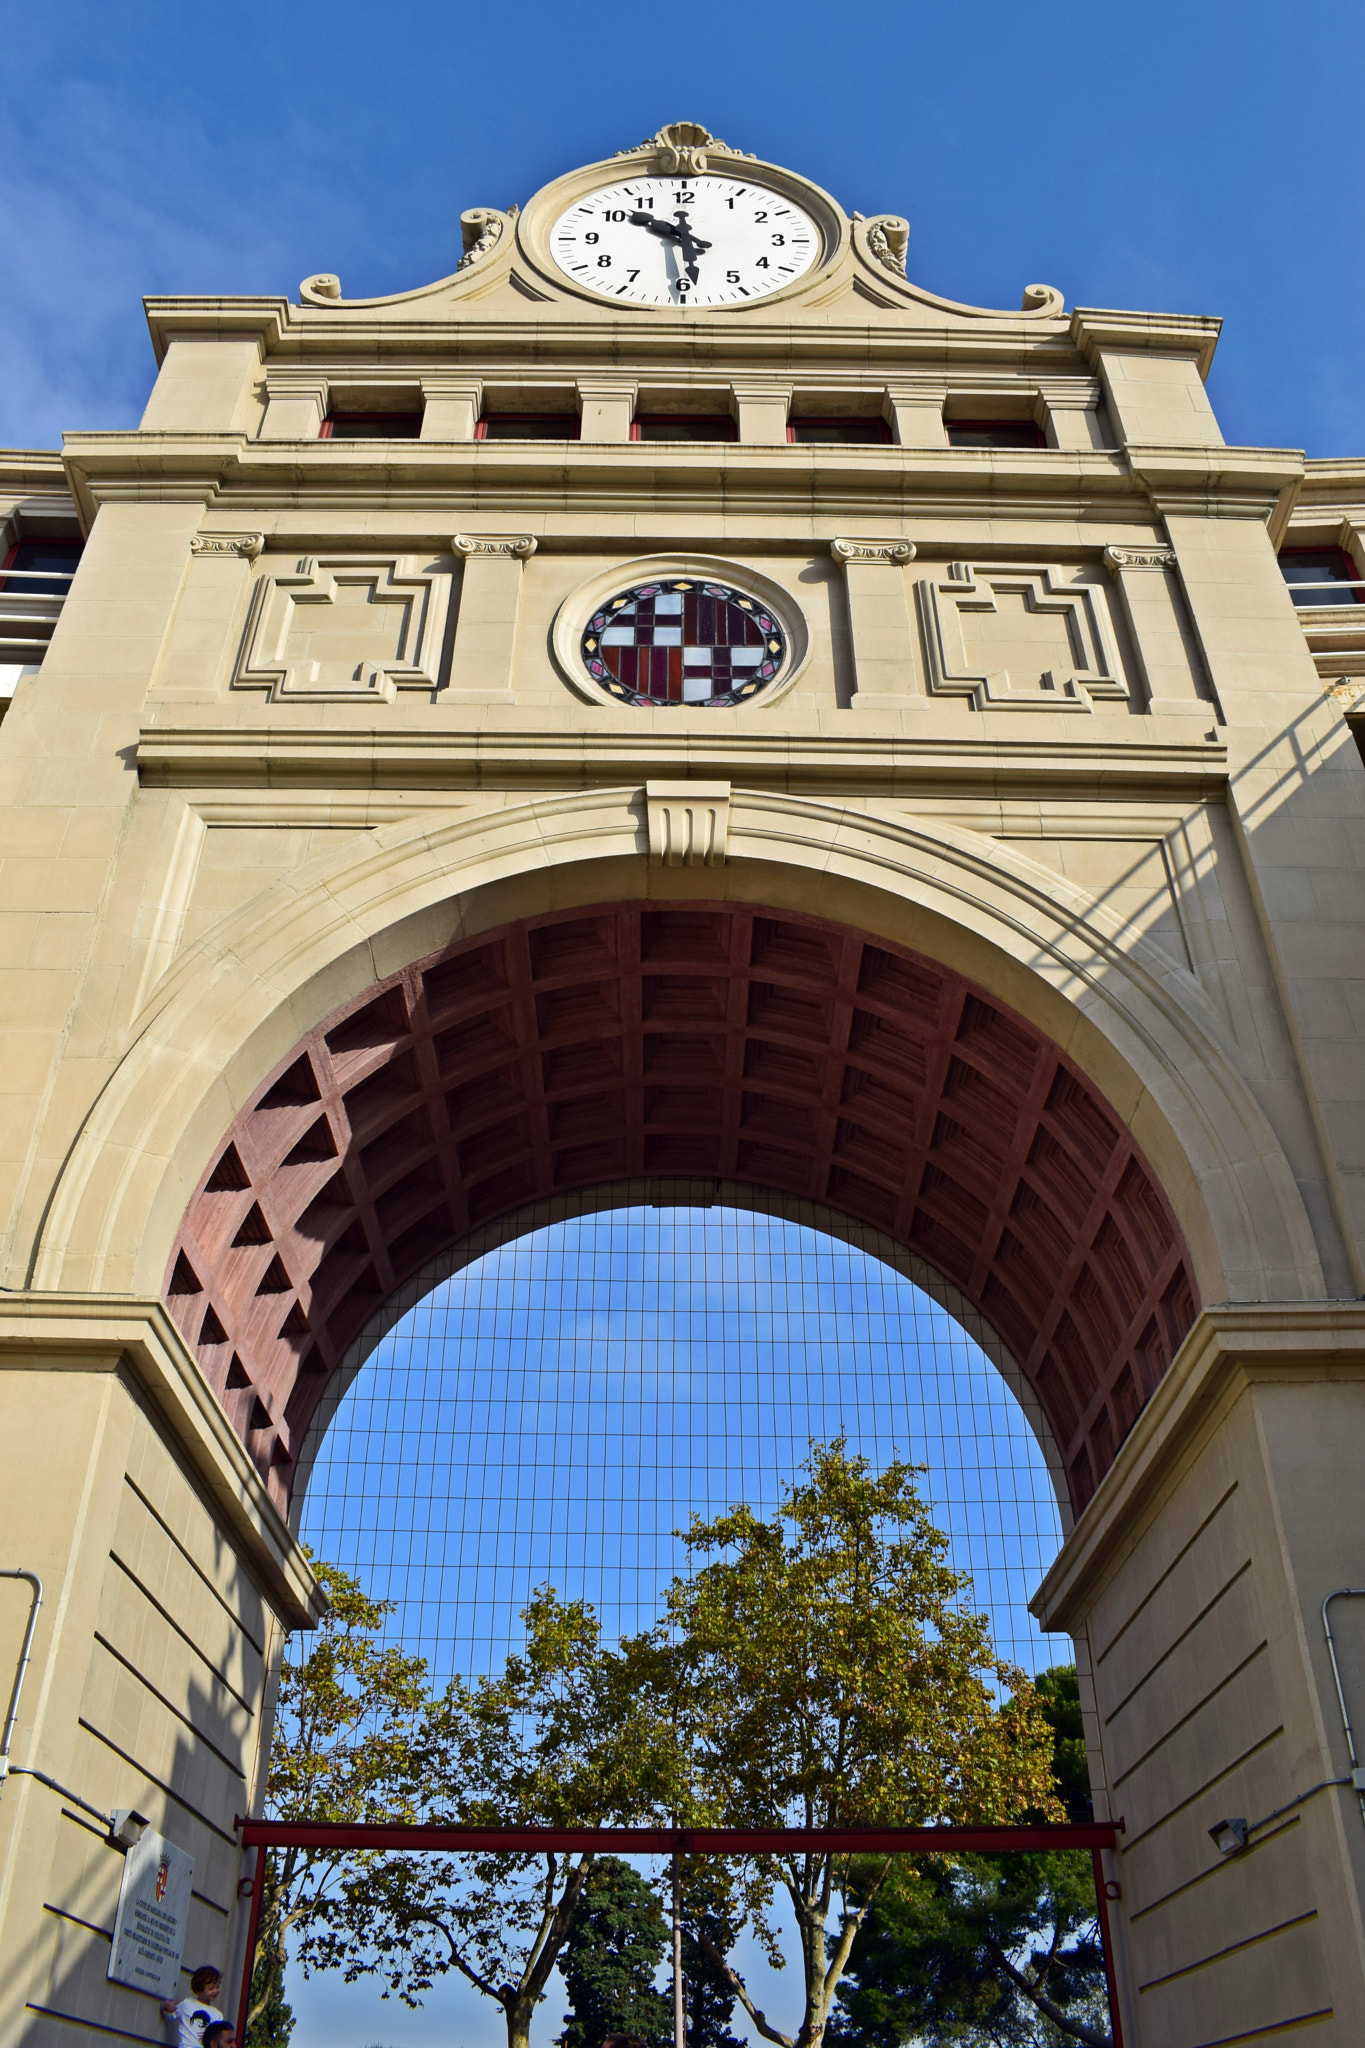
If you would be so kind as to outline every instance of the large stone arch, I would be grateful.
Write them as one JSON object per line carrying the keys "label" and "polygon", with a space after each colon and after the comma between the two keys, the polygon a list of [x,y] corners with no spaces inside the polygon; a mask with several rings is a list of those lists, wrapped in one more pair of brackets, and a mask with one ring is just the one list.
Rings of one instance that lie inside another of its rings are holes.
{"label": "large stone arch", "polygon": [[714,1177],[813,1198],[885,1231],[955,1283],[1010,1346],[1062,1446],[1073,1504],[1082,1506],[1169,1365],[1198,1308],[1191,1259],[1172,1209],[1118,1114],[1052,1041],[977,985],[913,952],[810,917],[720,902],[652,903],[646,900],[542,913],[467,939],[389,977],[315,1026],[233,1120],[189,1208],[164,1277],[170,1308],[253,1455],[284,1498],[317,1402],[366,1322],[399,1285],[468,1232],[532,1201],[619,1177]]}
{"label": "large stone arch", "polygon": [[[297,1062],[351,1058],[344,1085],[317,1090],[315,1102],[344,1101],[374,1037],[376,1075],[415,1053],[415,1004],[431,1015],[424,960],[438,973],[499,947],[578,941],[617,955],[592,920],[631,913],[642,949],[691,928],[702,952],[675,954],[680,980],[721,981],[738,1004],[760,983],[816,1005],[822,973],[843,1002],[890,1029],[916,986],[937,988],[936,1054],[945,1070],[959,1031],[977,1040],[977,1071],[1000,1086],[1013,1059],[1018,1116],[1029,1101],[1029,1144],[1046,1127],[1052,1087],[1075,1087],[1113,1137],[1078,1217],[1052,1206],[1062,1228],[1092,1234],[1071,1256],[1076,1284],[1102,1226],[1134,1243],[1109,1201],[1130,1166],[1152,1193],[1175,1264],[1140,1263],[1142,1322],[1106,1352],[1093,1387],[1070,1375],[1075,1418],[1055,1417],[1083,1500],[1183,1334],[1195,1300],[1295,1298],[1320,1292],[1321,1274],[1298,1192],[1274,1135],[1231,1062],[1194,982],[1055,877],[974,834],[784,797],[735,793],[728,866],[720,872],[650,868],[638,789],[546,800],[454,822],[418,820],[378,831],[303,870],[281,894],[224,921],[167,976],[74,1147],[41,1234],[33,1284],[170,1292],[197,1344],[215,1288],[176,1237],[190,1207],[247,1165],[225,1166],[225,1134],[272,1110],[303,1112],[309,1098],[286,1101]],[[260,1373],[226,1337],[206,1365],[283,1494],[302,1397],[276,1383],[277,1348]],[[933,1258],[969,1294],[995,1280],[990,1319],[1022,1357],[1043,1338],[1020,1321],[1032,1312],[1054,1337],[1100,1355],[1103,1338],[1080,1330],[1068,1283],[1001,1306],[999,1270],[969,1269],[946,1243]],[[910,1165],[872,1167],[835,1138],[815,1148],[838,1207],[895,1230],[889,1187]],[[261,1241],[247,1348],[288,1346],[309,1318],[298,1287],[273,1303],[295,1327],[269,1331],[272,1250]],[[806,971],[765,966],[762,927],[793,935],[770,943],[809,951]],[[885,958],[889,1001],[854,999],[873,953]],[[554,981],[528,964],[517,1000],[527,1021]],[[532,1192],[509,1156],[504,1187],[478,1199],[514,1207]],[[776,1174],[733,1117],[727,1142],[747,1146],[746,1176]],[[1188,1287],[1189,1313],[1161,1301],[1178,1265]],[[1003,1220],[1017,1189],[995,1201],[994,1237],[1024,1242]],[[737,949],[722,975],[714,951],[722,925]],[[435,1248],[414,1238],[402,1253],[411,1266]],[[974,1209],[958,1217],[959,1246],[972,1237]],[[608,1166],[585,1157],[581,1175],[600,1180]],[[197,1288],[174,1278],[182,1249]],[[588,985],[581,958],[561,987]],[[727,1044],[748,1034],[727,1012]],[[267,1235],[285,1223],[257,1205]],[[817,1090],[828,1125],[840,1105]],[[380,1258],[371,1285],[393,1285]],[[624,980],[646,980],[644,954]],[[647,1170],[669,1171],[657,1146]],[[920,1179],[934,1147],[920,1143]],[[1140,1345],[1150,1322],[1160,1343]]]}

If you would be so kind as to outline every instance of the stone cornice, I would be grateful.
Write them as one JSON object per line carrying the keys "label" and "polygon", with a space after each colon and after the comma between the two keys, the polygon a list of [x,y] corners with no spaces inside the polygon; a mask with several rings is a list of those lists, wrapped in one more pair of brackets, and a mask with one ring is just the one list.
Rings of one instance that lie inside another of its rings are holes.
{"label": "stone cornice", "polygon": [[1097,501],[1139,496],[1144,510],[1268,517],[1298,491],[1304,471],[1299,451],[1255,448],[1135,446],[1123,453],[1063,450],[973,450],[866,445],[789,447],[764,444],[458,442],[262,441],[236,433],[192,435],[134,431],[72,434],[64,438],[66,473],[84,519],[109,500],[209,500],[231,492],[240,520],[308,499],[337,508],[397,506],[441,492],[449,509],[472,517],[493,505],[523,519],[544,504],[547,481],[580,511],[658,496],[661,471],[673,505],[687,503],[690,485],[699,499],[713,504],[720,476],[728,503],[808,517],[811,498],[841,491],[858,516],[1011,515],[1088,510]]}
{"label": "stone cornice", "polygon": [[198,1485],[210,1498],[286,1628],[314,1627],[325,1610],[325,1600],[298,1544],[268,1494],[267,1488],[162,1302],[138,1297],[37,1292],[0,1294],[0,1370],[89,1370],[124,1365],[166,1426]]}
{"label": "stone cornice", "polygon": [[854,787],[871,796],[947,785],[1025,793],[1051,786],[1079,795],[1092,788],[1179,792],[1183,800],[1222,792],[1228,753],[1222,741],[1191,741],[1184,721],[1147,720],[1145,738],[1130,737],[1134,721],[1126,715],[1106,721],[1106,732],[1074,741],[1059,734],[1030,739],[868,732],[866,714],[845,732],[827,722],[812,732],[737,730],[727,735],[631,730],[605,723],[568,730],[338,729],[332,724],[231,726],[166,722],[141,729],[138,752],[139,772],[146,784],[218,791],[262,787],[332,791],[384,789],[409,791],[409,808],[424,791],[582,788],[585,778],[612,785],[682,774],[726,778],[757,787]]}
{"label": "stone cornice", "polygon": [[198,295],[165,296],[155,295],[142,299],[158,366],[171,340],[181,337],[210,340],[258,336],[265,352],[277,348],[290,322],[292,309],[287,298]]}
{"label": "stone cornice", "polygon": [[1147,352],[1191,358],[1197,362],[1201,378],[1207,378],[1221,329],[1222,320],[1209,316],[1190,316],[1083,307],[1073,309],[1069,330],[1076,346],[1093,366],[1104,349],[1122,353]]}
{"label": "stone cornice", "polygon": [[1326,1377],[1365,1378],[1365,1300],[1223,1305],[1202,1312],[1029,1605],[1045,1629],[1065,1629],[1086,1613],[1098,1590],[1154,1509],[1175,1467],[1193,1451],[1202,1430],[1219,1408],[1257,1380],[1301,1382]]}

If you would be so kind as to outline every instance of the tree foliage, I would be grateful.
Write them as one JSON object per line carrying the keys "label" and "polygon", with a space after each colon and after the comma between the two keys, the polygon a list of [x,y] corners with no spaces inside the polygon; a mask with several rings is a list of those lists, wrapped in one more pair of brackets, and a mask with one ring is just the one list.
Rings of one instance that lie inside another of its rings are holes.
{"label": "tree foliage", "polygon": [[[280,1671],[275,1733],[267,1783],[267,1811],[293,1819],[360,1822],[416,1818],[411,1792],[416,1736],[427,1699],[425,1662],[376,1641],[394,1604],[370,1600],[352,1577],[324,1562],[313,1560],[313,1568],[328,1598],[328,1610],[302,1658],[285,1654]],[[294,2017],[284,2001],[284,1976],[291,1944],[306,1969],[319,1955],[319,1945],[344,1904],[353,1861],[342,1853],[287,1849],[264,1856],[262,1913],[246,2033],[251,2048],[274,2048],[287,2039]]]}
{"label": "tree foliage", "polygon": [[[1103,1956],[1097,1927],[1093,1875],[1088,1853],[1064,1852],[902,1860],[875,1897],[854,1943],[830,2038],[842,2048],[903,2048],[911,2042],[928,2048],[1055,2048],[1067,2041],[1103,2048],[1110,2042]],[[1035,1690],[1053,1733],[1053,1784],[1070,1820],[1092,1818],[1075,1667],[1062,1665],[1040,1675]],[[879,1873],[870,1860],[852,1875],[855,1895],[864,1869],[872,1883]]]}
{"label": "tree foliage", "polygon": [[591,1869],[558,1964],[571,2006],[561,2039],[564,2048],[597,2048],[613,2032],[637,2034],[645,2048],[672,2048],[672,2003],[654,1987],[654,1976],[669,1947],[669,1930],[656,1892],[644,1875],[617,1857],[599,1857]]}
{"label": "tree foliage", "polygon": [[[659,1689],[649,1678],[657,1657],[651,1647],[606,1649],[591,1608],[542,1588],[525,1611],[526,1649],[508,1658],[503,1673],[469,1683],[456,1679],[425,1711],[413,1744],[409,1797],[426,1819],[455,1824],[627,1825],[671,1811],[682,1797],[676,1747],[658,1716]],[[453,1969],[502,2008],[510,2048],[526,2048],[531,2020],[570,1931],[594,1859],[589,1855],[470,1853],[458,1855],[377,1855],[355,1859],[339,1903],[314,1939],[311,1960],[342,1969],[349,1981],[378,1972],[391,1992],[416,2005],[438,1975]]]}
{"label": "tree foliage", "polygon": [[[933,1525],[910,1467],[897,1461],[878,1475],[840,1439],[813,1452],[775,1517],[764,1521],[743,1505],[709,1523],[694,1517],[685,1539],[697,1567],[672,1583],[667,1622],[677,1666],[674,1682],[680,1731],[695,1768],[698,1804],[726,1826],[836,1826],[1003,1822],[1031,1809],[1061,1818],[1051,1779],[1051,1733],[1029,1680],[995,1656],[986,1619],[969,1606],[970,1580],[945,1564],[947,1540]],[[782,2048],[816,2048],[858,1931],[886,1875],[861,1870],[855,1895],[847,1856],[813,1853],[752,1860],[739,1880],[736,1918],[749,1918],[776,1964],[782,1960],[768,1914],[775,1884],[784,1885],[795,1917],[800,1947],[802,2011],[799,2023],[786,2033],[757,2008],[728,1960],[703,1941],[762,2037]]]}

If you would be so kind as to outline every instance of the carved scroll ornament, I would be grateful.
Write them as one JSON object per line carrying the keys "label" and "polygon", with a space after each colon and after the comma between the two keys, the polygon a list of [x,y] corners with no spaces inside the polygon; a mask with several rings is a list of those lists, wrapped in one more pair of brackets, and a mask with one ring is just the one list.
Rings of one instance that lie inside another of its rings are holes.
{"label": "carved scroll ornament", "polygon": [[867,224],[867,242],[869,251],[879,263],[899,277],[906,276],[906,262],[910,229],[908,221],[902,217],[889,214],[872,218]]}
{"label": "carved scroll ornament", "polygon": [[466,559],[473,557],[497,557],[527,559],[536,552],[537,544],[535,537],[526,535],[492,536],[475,536],[456,534],[452,539],[452,552]]}
{"label": "carved scroll ornament", "polygon": [[502,238],[504,232],[518,216],[519,208],[514,205],[504,210],[485,208],[471,208],[461,214],[461,224],[464,252],[456,268],[458,272],[469,268],[487,256]]}
{"label": "carved scroll ornament", "polygon": [[236,533],[232,534],[202,534],[194,536],[191,541],[191,552],[200,556],[228,556],[255,560],[263,551],[264,537],[261,533]]}
{"label": "carved scroll ornament", "polygon": [[915,558],[916,550],[914,544],[906,540],[868,541],[837,538],[831,542],[831,553],[836,560],[845,565],[858,562],[881,563],[891,566],[903,566]]}

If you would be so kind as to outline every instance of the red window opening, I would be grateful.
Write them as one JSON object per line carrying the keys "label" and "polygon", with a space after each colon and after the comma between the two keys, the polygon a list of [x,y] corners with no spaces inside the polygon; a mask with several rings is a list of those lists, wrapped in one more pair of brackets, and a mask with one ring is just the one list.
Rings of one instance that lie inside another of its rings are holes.
{"label": "red window opening", "polygon": [[[16,595],[41,596],[66,596],[71,573],[77,568],[84,544],[79,540],[24,538],[9,548],[0,569],[23,572],[11,578],[0,575],[0,590],[7,590]],[[36,572],[52,571],[52,580],[40,579]]]}
{"label": "red window opening", "polygon": [[1297,607],[1335,606],[1365,601],[1365,584],[1352,557],[1338,546],[1318,549],[1285,549],[1278,555],[1279,565]]}
{"label": "red window opening", "polygon": [[353,440],[384,440],[421,438],[422,412],[331,412],[321,425],[319,437]]}
{"label": "red window opening", "polygon": [[808,445],[885,445],[890,443],[891,435],[885,421],[875,418],[795,416],[788,421],[787,438],[789,443]]}
{"label": "red window opening", "polygon": [[733,442],[738,438],[734,421],[729,415],[659,414],[640,414],[634,419],[631,426],[631,439],[642,441],[681,442]]}
{"label": "red window opening", "polygon": [[1033,422],[991,420],[987,419],[972,420],[960,419],[945,422],[950,447],[986,449],[1041,449],[1047,445],[1042,430]]}
{"label": "red window opening", "polygon": [[485,413],[475,424],[475,440],[579,440],[581,432],[581,421],[578,413]]}

